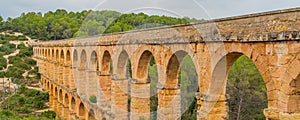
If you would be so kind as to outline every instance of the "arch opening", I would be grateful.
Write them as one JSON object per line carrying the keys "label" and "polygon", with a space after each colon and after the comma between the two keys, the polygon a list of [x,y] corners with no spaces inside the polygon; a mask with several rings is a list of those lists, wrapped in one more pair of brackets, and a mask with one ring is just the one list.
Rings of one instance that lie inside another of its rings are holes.
{"label": "arch opening", "polygon": [[54,60],[55,60],[55,52],[53,48],[51,54],[52,54],[51,59]]}
{"label": "arch opening", "polygon": [[148,86],[144,89],[148,89],[145,91],[150,93],[146,93],[144,94],[149,94],[149,98],[145,98],[148,99],[150,104],[144,106],[149,107],[144,109],[151,111],[150,112],[150,119],[157,119],[158,101],[158,89],[157,91],[158,79],[157,66],[156,61],[153,55],[150,51],[147,50],[143,52],[139,59],[136,76],[138,80],[138,82],[149,84],[149,88]]}
{"label": "arch opening", "polygon": [[64,104],[65,106],[69,106],[69,98],[68,94],[65,94],[64,100]]}
{"label": "arch opening", "polygon": [[76,64],[77,66],[78,59],[78,55],[77,50],[74,50],[73,55],[73,65],[71,66],[76,66],[77,68]]}
{"label": "arch opening", "polygon": [[288,104],[287,102],[288,106],[288,112],[292,113],[299,112],[300,112],[300,74],[295,78],[297,79],[292,80],[290,83],[290,87],[292,88],[290,93],[289,95]]}
{"label": "arch opening", "polygon": [[72,97],[71,102],[71,110],[75,111],[76,107],[76,102],[74,97]]}
{"label": "arch opening", "polygon": [[[132,77],[131,62],[129,58],[129,56],[125,50],[123,50],[120,54],[118,58],[117,69],[117,77],[120,79],[126,79],[126,81],[123,81],[128,83],[119,84],[125,86],[118,86],[118,89],[122,89],[122,91],[124,95],[124,101],[121,102],[124,104],[126,104],[125,109],[122,110],[127,112],[127,118],[130,118],[130,114],[131,98],[131,81],[130,81]],[[122,105],[116,105],[121,109]]]}
{"label": "arch opening", "polygon": [[80,69],[82,70],[86,70],[88,64],[87,63],[87,56],[85,51],[84,49],[81,53],[80,60]]}
{"label": "arch opening", "polygon": [[89,98],[89,102],[93,103],[97,103],[98,102],[97,99],[99,96],[97,94],[97,89],[100,89],[98,88],[97,87],[97,82],[98,78],[97,74],[98,68],[98,59],[97,54],[94,50],[91,54],[89,64],[89,72],[87,72],[87,78],[88,76],[87,80],[88,86],[86,86],[88,90],[88,93],[87,94]]}
{"label": "arch opening", "polygon": [[94,50],[91,55],[90,64],[90,69],[94,71],[99,71],[99,67],[97,54]]}
{"label": "arch opening", "polygon": [[195,65],[191,57],[187,52],[181,50],[176,52],[175,52],[171,57],[168,63],[167,70],[167,79],[166,79],[164,88],[169,90],[170,91],[174,91],[175,93],[179,93],[179,95],[175,94],[170,95],[171,98],[172,96],[172,103],[169,103],[169,106],[176,106],[177,104],[181,104],[177,107],[181,107],[180,108],[172,107],[172,109],[180,109],[179,112],[179,116],[173,116],[185,120],[187,119],[192,120],[197,119],[197,106],[196,93],[199,92],[198,79],[198,74],[197,74]]}
{"label": "arch opening", "polygon": [[140,71],[138,72],[137,73],[137,77],[138,79],[144,81],[142,82],[147,82],[148,74],[148,66],[153,56],[151,52],[147,50],[148,51],[144,51],[139,60],[138,65],[137,71]]}
{"label": "arch opening", "polygon": [[[265,117],[263,113],[263,110],[268,107],[267,92],[266,86],[264,81],[260,73],[256,67],[252,60],[245,55],[240,55],[242,56],[235,56],[239,58],[233,59],[233,62],[230,67],[227,79],[226,87],[226,91],[225,94],[229,109],[228,113],[229,115],[229,119],[265,119]],[[229,63],[231,63],[230,59],[228,59]]]}
{"label": "arch opening", "polygon": [[103,72],[103,74],[107,74],[112,73],[112,69],[113,69],[111,57],[110,53],[107,51],[105,51],[102,58],[101,68],[101,72]]}
{"label": "arch opening", "polygon": [[263,109],[267,107],[267,90],[266,85],[260,73],[255,65],[251,59],[247,56],[242,53],[237,52],[233,52],[225,55],[216,65],[213,70],[212,78],[209,89],[207,93],[209,101],[215,101],[210,103],[204,102],[205,107],[201,107],[201,111],[214,111],[218,109],[220,112],[216,115],[225,117],[228,119],[266,119],[263,113]]}
{"label": "arch opening", "polygon": [[85,115],[85,108],[83,103],[80,103],[79,108],[79,112],[78,112],[80,117],[84,117]]}
{"label": "arch opening", "polygon": [[67,65],[70,65],[71,63],[71,57],[70,52],[71,51],[67,50],[66,57],[66,61]]}
{"label": "arch opening", "polygon": [[63,96],[62,89],[60,89],[59,92],[59,101],[62,102],[63,102]]}
{"label": "arch opening", "polygon": [[58,91],[57,87],[55,87],[55,91],[54,94],[55,92],[55,97],[58,97]]}
{"label": "arch opening", "polygon": [[47,88],[45,89],[50,90],[50,84],[51,83],[47,82]]}
{"label": "arch opening", "polygon": [[59,50],[57,48],[56,53],[56,61],[59,62],[60,62],[59,59],[60,58],[59,54]]}
{"label": "arch opening", "polygon": [[155,60],[153,56],[152,56],[148,65],[148,78],[150,81],[150,119],[155,120],[157,119],[158,101],[158,91],[157,87],[158,83],[158,74],[157,65]]}
{"label": "arch opening", "polygon": [[90,109],[89,113],[88,120],[96,120],[94,111],[91,109]]}

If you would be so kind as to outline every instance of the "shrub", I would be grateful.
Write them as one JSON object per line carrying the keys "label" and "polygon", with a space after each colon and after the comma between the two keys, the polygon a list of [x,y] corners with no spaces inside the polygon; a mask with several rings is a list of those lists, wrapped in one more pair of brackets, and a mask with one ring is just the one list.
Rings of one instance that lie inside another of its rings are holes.
{"label": "shrub", "polygon": [[9,60],[10,65],[11,64],[15,64],[21,62],[22,62],[22,61],[21,57],[17,56],[12,56],[8,58]]}
{"label": "shrub", "polygon": [[18,97],[18,100],[19,104],[25,104],[26,100],[26,98],[22,96]]}
{"label": "shrub", "polygon": [[29,40],[23,35],[19,35],[18,37],[17,35],[17,39],[22,41]]}
{"label": "shrub", "polygon": [[41,116],[44,117],[48,118],[49,119],[55,119],[56,117],[56,113],[53,111],[46,111],[42,113]]}
{"label": "shrub", "polygon": [[16,67],[23,70],[30,70],[31,68],[31,66],[23,62],[18,62],[14,64],[13,63],[14,67]]}
{"label": "shrub", "polygon": [[20,93],[25,93],[26,89],[27,89],[25,84],[21,84],[20,89]]}
{"label": "shrub", "polygon": [[23,42],[22,42],[16,47],[19,49],[26,49],[27,48]]}
{"label": "shrub", "polygon": [[22,74],[26,71],[16,68],[18,67],[12,66],[11,65],[5,73],[6,77],[12,77],[22,79],[23,78]]}
{"label": "shrub", "polygon": [[40,94],[40,91],[36,90],[32,90],[29,92],[25,93],[26,96],[31,97],[35,97],[35,96]]}
{"label": "shrub", "polygon": [[89,98],[90,102],[95,103],[97,103],[97,97],[95,95],[91,95],[93,96],[89,96],[91,97]]}
{"label": "shrub", "polygon": [[44,102],[40,101],[38,101],[34,102],[34,104],[35,108],[42,109],[43,109],[47,107]]}
{"label": "shrub", "polygon": [[[17,109],[15,110],[21,113],[29,113],[33,111],[29,110],[27,106],[23,107],[15,108]],[[30,106],[29,105],[29,107],[30,107]]]}
{"label": "shrub", "polygon": [[2,69],[7,67],[7,61],[4,57],[0,57],[0,70],[4,70]]}
{"label": "shrub", "polygon": [[10,42],[7,40],[0,40],[0,44],[8,44]]}
{"label": "shrub", "polygon": [[26,58],[25,61],[25,63],[29,65],[34,66],[36,65],[36,61],[30,58]]}
{"label": "shrub", "polygon": [[0,51],[6,53],[4,54],[9,54],[14,52],[16,50],[15,45],[16,44],[12,44],[8,43],[6,44],[2,44],[4,45],[0,47]]}
{"label": "shrub", "polygon": [[3,111],[0,111],[0,119],[3,120],[20,120],[20,118],[15,115],[10,111],[5,110],[1,110]]}
{"label": "shrub", "polygon": [[[4,78],[5,76],[5,72],[0,72],[0,78]],[[1,82],[2,82],[2,81],[1,80]]]}

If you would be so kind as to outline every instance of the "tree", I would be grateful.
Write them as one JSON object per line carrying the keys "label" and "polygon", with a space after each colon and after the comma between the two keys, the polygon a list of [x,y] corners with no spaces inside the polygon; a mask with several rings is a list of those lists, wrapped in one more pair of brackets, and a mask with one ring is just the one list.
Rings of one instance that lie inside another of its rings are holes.
{"label": "tree", "polygon": [[3,25],[4,25],[2,16],[0,16],[0,30],[2,31],[4,27]]}
{"label": "tree", "polygon": [[267,107],[267,102],[266,87],[264,82],[259,72],[256,68],[253,62],[246,56],[241,56],[241,57],[236,60],[236,61],[232,66],[229,73],[226,89],[226,93],[230,96],[226,99],[228,99],[229,111],[229,119],[234,120],[239,120],[246,119],[244,120],[255,119],[265,119],[263,113],[263,109]]}
{"label": "tree", "polygon": [[29,36],[34,39],[47,40],[54,40],[65,39],[73,37],[82,36],[89,36],[98,35],[104,33],[110,33],[127,31],[135,29],[142,29],[167,25],[182,24],[190,22],[187,18],[176,18],[164,16],[149,16],[143,13],[139,13],[137,14],[133,13],[127,14],[122,14],[118,12],[109,10],[98,11],[86,10],[79,12],[69,12],[63,9],[59,9],[55,11],[50,11],[44,14],[38,12],[34,12],[22,13],[20,17],[14,18],[8,18],[6,22],[2,25],[2,19],[0,22],[0,30],[12,30],[17,32],[21,32]]}

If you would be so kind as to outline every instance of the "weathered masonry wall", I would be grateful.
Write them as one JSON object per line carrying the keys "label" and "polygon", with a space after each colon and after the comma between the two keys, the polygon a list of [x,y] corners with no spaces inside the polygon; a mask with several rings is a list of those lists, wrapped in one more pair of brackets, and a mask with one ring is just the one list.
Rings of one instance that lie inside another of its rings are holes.
{"label": "weathered masonry wall", "polygon": [[[191,56],[197,70],[199,91],[197,95],[198,119],[224,119],[228,118],[225,93],[225,85],[229,68],[240,55],[245,55],[252,59],[263,78],[267,86],[268,106],[264,112],[266,117],[271,120],[284,119],[300,119],[300,44],[299,40],[300,24],[300,8],[293,9],[270,12],[213,20],[201,23],[182,25],[112,34],[86,38],[81,38],[65,40],[33,43],[34,51],[34,56],[38,59],[38,63],[42,77],[41,82],[46,90],[50,92],[50,104],[60,117],[68,119],[126,119],[130,118],[134,120],[142,118],[148,119],[150,115],[149,101],[150,93],[150,84],[148,80],[147,67],[152,55],[157,63],[159,84],[157,88],[158,92],[158,119],[180,119],[180,89],[177,78],[180,62],[185,55]],[[131,61],[132,78],[126,78],[126,61],[129,57]],[[129,113],[127,104],[128,94],[131,94],[131,104]],[[93,103],[88,99],[92,96],[97,97],[97,102]],[[109,64],[113,66],[112,71]],[[130,89],[127,83],[131,84]]]}

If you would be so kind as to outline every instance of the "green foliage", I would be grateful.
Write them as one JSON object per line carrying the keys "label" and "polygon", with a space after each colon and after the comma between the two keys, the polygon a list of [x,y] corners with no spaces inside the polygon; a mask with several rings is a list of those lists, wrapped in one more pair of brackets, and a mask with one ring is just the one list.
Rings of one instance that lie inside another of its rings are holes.
{"label": "green foliage", "polygon": [[5,72],[0,72],[0,78],[4,78],[5,76]]}
{"label": "green foliage", "polygon": [[10,66],[6,72],[5,73],[6,78],[7,77],[11,77],[21,79],[24,77],[22,75],[25,71],[21,69],[16,68],[18,67]]}
{"label": "green foliage", "polygon": [[93,96],[89,96],[91,97],[89,98],[90,102],[95,103],[97,103],[97,97],[95,95],[91,95]]}
{"label": "green foliage", "polygon": [[26,89],[27,91],[26,84],[21,84],[20,89],[19,87],[20,91],[21,94],[25,93]]}
{"label": "green foliage", "polygon": [[13,53],[16,49],[16,45],[14,44],[8,43],[3,44],[0,48],[0,51],[4,53],[6,55]]}
{"label": "green foliage", "polygon": [[36,67],[33,70],[32,67],[36,66],[36,62],[36,61],[29,57],[31,57],[33,53],[33,51],[32,47],[26,47],[24,43],[22,43],[18,45],[18,49],[20,49],[20,53],[15,56],[13,56],[9,57],[9,63],[14,65],[12,66],[10,66],[6,72],[5,75],[9,77],[19,78],[20,79],[24,79],[23,74],[26,72],[24,71],[29,71],[28,73],[34,77],[26,76],[26,79],[39,79],[40,77],[40,73],[39,75],[37,67]]}
{"label": "green foliage", "polygon": [[7,61],[4,57],[0,56],[0,70],[3,70],[4,67],[4,70],[7,66]]}
{"label": "green foliage", "polygon": [[7,59],[9,59],[9,64],[17,64],[17,63],[22,61],[21,57],[17,56],[11,56]]}
{"label": "green foliage", "polygon": [[26,49],[27,48],[23,42],[21,42],[17,47],[17,49]]}
{"label": "green foliage", "polygon": [[19,96],[18,99],[19,104],[25,104],[26,100],[27,99],[23,96]]}
{"label": "green foliage", "polygon": [[35,103],[34,101],[34,107],[40,109],[42,109],[47,108],[47,107],[44,102],[40,101],[36,101]]}
{"label": "green foliage", "polygon": [[188,56],[185,56],[182,62],[181,62],[179,74],[178,81],[180,85],[181,101],[181,108],[182,116],[181,116],[183,120],[192,120],[196,119],[197,107],[196,98],[195,94],[198,90],[199,89],[198,84],[198,77],[195,66],[190,56],[186,55]]}
{"label": "green foliage", "polygon": [[33,55],[33,51],[32,47],[25,47],[27,48],[20,49],[20,51],[18,55],[18,56],[23,57],[29,57]]}
{"label": "green foliage", "polygon": [[22,120],[20,118],[13,114],[13,112],[5,110],[1,110],[3,111],[0,111],[0,119],[3,120]]}
{"label": "green foliage", "polygon": [[121,32],[136,29],[144,29],[156,27],[173,25],[178,24],[184,24],[189,23],[188,19],[178,18],[169,17],[165,16],[156,16],[158,15],[149,16],[143,13],[140,13],[136,14],[132,13],[130,14],[124,14],[120,16],[108,26],[107,30],[103,33],[108,33]]}
{"label": "green foliage", "polygon": [[150,79],[150,96],[151,94],[150,99],[150,113],[151,111],[150,118],[151,120],[155,120],[157,119],[157,115],[158,99],[157,90],[158,76],[157,67],[154,57],[152,57],[149,64],[148,69],[148,79]]}
{"label": "green foliage", "polygon": [[39,95],[40,93],[40,91],[36,90],[31,90],[30,92],[26,92],[25,95],[29,97],[33,97]]}
{"label": "green foliage", "polygon": [[[52,40],[65,39],[74,37],[98,35],[104,33],[108,33],[121,32],[136,29],[142,29],[163,26],[167,25],[182,24],[197,21],[196,19],[182,18],[176,18],[164,16],[158,16],[156,15],[150,16],[143,13],[133,14],[135,13],[127,14],[122,14],[118,12],[114,11],[107,10],[99,11],[86,10],[79,12],[69,12],[63,9],[59,9],[55,11],[50,11],[44,14],[37,12],[32,12],[24,13],[20,16],[14,19],[10,18],[4,24],[0,21],[0,30],[11,30],[24,33],[24,34],[29,36],[33,39],[48,40]],[[26,40],[26,36],[0,36],[0,39],[19,40]]]}
{"label": "green foliage", "polygon": [[[46,92],[42,92],[35,90],[30,90],[25,88],[25,84],[21,84],[20,88],[19,92],[18,92],[11,97],[7,99],[1,104],[1,108],[0,109],[5,110],[9,109],[8,108],[7,106],[11,106],[9,107],[11,110],[12,106],[16,105],[16,111],[17,115],[22,114],[28,114],[34,111],[44,109],[48,107],[44,104],[48,101],[49,97],[49,94]],[[16,104],[15,101],[15,97],[16,99]],[[46,118],[45,120],[47,120]]]}
{"label": "green foliage", "polygon": [[[17,68],[21,70],[29,70],[31,69],[31,66],[28,64],[24,62],[17,62],[13,64],[13,68]],[[22,72],[24,73],[26,71]],[[12,75],[11,77],[13,77]]]}
{"label": "green foliage", "polygon": [[36,65],[36,61],[31,58],[25,58],[25,63],[29,65],[34,66]]}
{"label": "green foliage", "polygon": [[[7,40],[0,40],[0,44],[8,44],[10,42]],[[1,36],[1,35],[0,34],[0,36]]]}
{"label": "green foliage", "polygon": [[264,82],[259,72],[256,68],[254,64],[251,59],[250,59],[246,56],[241,56],[241,57],[237,59],[235,63],[232,66],[229,73],[226,89],[226,92],[229,96],[228,102],[229,108],[229,119],[243,119],[247,120],[254,119],[265,119],[263,113],[263,109],[268,107],[267,106],[267,102],[266,87]]}
{"label": "green foliage", "polygon": [[42,113],[41,116],[49,119],[55,119],[56,115],[57,114],[53,111],[46,111]]}

